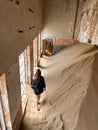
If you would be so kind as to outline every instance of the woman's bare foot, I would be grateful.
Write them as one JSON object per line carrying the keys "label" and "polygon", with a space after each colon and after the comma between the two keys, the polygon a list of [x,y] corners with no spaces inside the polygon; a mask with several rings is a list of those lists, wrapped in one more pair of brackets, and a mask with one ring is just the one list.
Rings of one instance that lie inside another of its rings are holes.
{"label": "woman's bare foot", "polygon": [[38,109],[37,107],[37,111],[40,111],[39,107]]}
{"label": "woman's bare foot", "polygon": [[41,106],[37,105],[37,111],[40,111],[40,107]]}

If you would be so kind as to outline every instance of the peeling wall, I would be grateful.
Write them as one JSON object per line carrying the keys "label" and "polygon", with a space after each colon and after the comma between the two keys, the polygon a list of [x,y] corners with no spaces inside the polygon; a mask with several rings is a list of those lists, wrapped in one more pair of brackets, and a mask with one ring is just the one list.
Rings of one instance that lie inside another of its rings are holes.
{"label": "peeling wall", "polygon": [[26,48],[28,44],[32,43],[33,39],[39,32],[42,28],[42,13],[43,9],[42,8],[43,4],[42,0],[16,0],[18,1],[12,0],[0,0],[0,56],[1,54],[0,61],[0,75],[2,75],[2,73],[7,71],[10,66],[10,65],[14,63],[16,59],[22,51]]}
{"label": "peeling wall", "polygon": [[27,84],[31,84],[31,72],[30,63],[31,65],[30,61],[31,63],[30,56],[30,45],[26,48],[25,53],[25,64],[26,78],[26,82]]}
{"label": "peeling wall", "polygon": [[[77,4],[77,0],[47,0],[49,1],[45,0],[44,1],[44,32],[43,37],[46,38],[52,38],[54,39],[59,38],[63,38],[67,39],[72,38],[74,25],[75,17],[76,10]],[[79,23],[80,22],[76,23],[79,24]],[[76,35],[78,32],[77,30],[77,32]],[[77,29],[79,29],[78,27]],[[81,11],[81,8],[80,9]]]}
{"label": "peeling wall", "polygon": [[[6,129],[5,122],[3,109],[1,101],[1,95],[0,97],[0,130],[5,130]],[[1,86],[0,85],[0,87],[1,87]]]}
{"label": "peeling wall", "polygon": [[[9,105],[11,117],[11,122],[13,127],[14,126],[16,128],[14,124],[16,124],[16,126],[19,126],[22,116],[22,112],[21,109],[22,111],[21,104],[21,95],[20,91],[21,93],[20,86],[20,81],[19,76],[20,78],[19,73],[19,63],[17,62],[16,64],[12,65],[6,74],[6,81],[8,93]],[[18,123],[17,121],[18,119]]]}
{"label": "peeling wall", "polygon": [[85,6],[82,12],[82,16],[81,23],[80,32],[78,38],[81,42],[83,42],[93,44],[97,44],[98,46],[98,0],[87,0],[85,4]]}
{"label": "peeling wall", "polygon": [[[7,87],[5,74],[3,74],[0,78],[0,99],[2,106],[2,108],[4,116],[4,122],[7,129],[8,130],[12,130],[12,126],[10,113],[9,104],[8,98]],[[2,121],[3,121],[3,120],[2,119]],[[2,123],[2,125],[3,125],[3,124]]]}

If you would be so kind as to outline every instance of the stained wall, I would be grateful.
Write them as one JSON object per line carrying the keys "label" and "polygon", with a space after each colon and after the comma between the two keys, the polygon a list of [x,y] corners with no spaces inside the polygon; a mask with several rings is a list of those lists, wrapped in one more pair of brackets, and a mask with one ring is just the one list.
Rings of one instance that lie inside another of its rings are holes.
{"label": "stained wall", "polygon": [[12,0],[0,0],[0,56],[1,54],[0,61],[0,77],[4,72],[8,72],[7,71],[11,65],[12,64],[14,63],[16,59],[22,51],[26,48],[28,44],[32,43],[32,42],[34,38],[39,32],[42,28],[42,8],[43,4],[42,0],[20,0],[22,1],[16,0],[18,1]]}
{"label": "stained wall", "polygon": [[[50,0],[44,0],[44,25],[43,38],[52,38],[54,41],[59,39],[63,40],[61,39],[72,39],[74,28],[76,13],[77,4],[77,0],[52,0],[54,1]],[[75,39],[77,38],[79,31],[81,15],[82,14],[78,13],[78,17],[76,22]],[[78,10],[80,13],[82,9],[85,2],[84,1],[80,1],[78,8],[79,8]]]}
{"label": "stained wall", "polygon": [[82,11],[82,15],[81,22],[80,30],[78,38],[81,42],[92,44],[94,44],[98,45],[98,0],[87,0],[85,3],[85,5]]}

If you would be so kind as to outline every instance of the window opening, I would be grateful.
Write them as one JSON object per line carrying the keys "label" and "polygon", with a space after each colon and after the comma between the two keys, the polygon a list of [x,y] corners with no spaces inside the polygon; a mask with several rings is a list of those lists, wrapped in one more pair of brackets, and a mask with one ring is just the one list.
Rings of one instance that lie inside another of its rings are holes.
{"label": "window opening", "polygon": [[23,95],[24,87],[24,85],[26,81],[26,77],[25,64],[25,52],[24,51],[20,54],[19,59],[19,64],[20,74],[20,78],[21,92],[21,97]]}

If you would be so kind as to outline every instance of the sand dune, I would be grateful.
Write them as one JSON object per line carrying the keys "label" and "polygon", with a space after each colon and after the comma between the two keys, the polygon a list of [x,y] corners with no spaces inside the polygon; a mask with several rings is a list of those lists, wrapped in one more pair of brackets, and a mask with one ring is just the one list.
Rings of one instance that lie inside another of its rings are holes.
{"label": "sand dune", "polygon": [[41,65],[42,74],[45,78],[47,86],[47,91],[43,93],[41,100],[41,110],[38,112],[36,109],[36,100],[32,90],[30,86],[26,86],[25,91],[24,93],[29,96],[28,103],[23,121],[22,122],[22,130],[98,130],[98,124],[97,126],[98,118],[98,107],[97,109],[98,103],[98,71],[98,49],[93,45],[79,43],[76,44],[66,48],[58,53],[50,57],[44,56],[41,58],[40,67]]}

